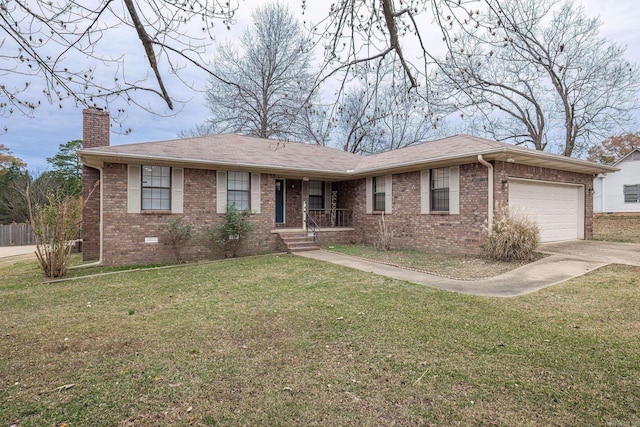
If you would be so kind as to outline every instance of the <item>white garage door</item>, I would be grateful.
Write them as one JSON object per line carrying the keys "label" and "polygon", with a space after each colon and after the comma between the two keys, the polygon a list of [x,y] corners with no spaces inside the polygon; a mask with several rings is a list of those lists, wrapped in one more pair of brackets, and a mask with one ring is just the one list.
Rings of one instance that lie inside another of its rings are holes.
{"label": "white garage door", "polygon": [[580,239],[584,239],[584,187],[575,185],[566,185],[535,181],[515,180],[509,180],[509,206],[512,210],[525,213],[537,221],[540,231],[540,242],[547,242]]}

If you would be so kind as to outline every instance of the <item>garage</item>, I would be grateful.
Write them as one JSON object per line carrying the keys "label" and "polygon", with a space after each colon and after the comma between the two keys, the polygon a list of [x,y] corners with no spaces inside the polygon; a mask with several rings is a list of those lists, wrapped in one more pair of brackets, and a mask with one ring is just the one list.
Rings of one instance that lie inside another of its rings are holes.
{"label": "garage", "polygon": [[525,213],[537,221],[540,231],[540,242],[550,242],[567,240],[584,239],[584,187],[580,185],[561,184],[530,180],[509,179],[509,206],[512,211]]}

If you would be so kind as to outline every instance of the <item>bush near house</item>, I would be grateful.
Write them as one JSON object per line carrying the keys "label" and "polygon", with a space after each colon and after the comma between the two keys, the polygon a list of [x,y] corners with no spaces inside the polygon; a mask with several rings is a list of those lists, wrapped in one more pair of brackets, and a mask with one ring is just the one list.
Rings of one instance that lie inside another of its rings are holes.
{"label": "bush near house", "polygon": [[181,263],[184,261],[182,254],[185,247],[192,237],[193,224],[184,224],[180,218],[175,219],[170,219],[164,224],[160,226],[160,229],[163,234],[163,240],[170,245],[174,253],[176,260]]}
{"label": "bush near house", "polygon": [[525,215],[513,212],[508,212],[498,219],[494,221],[491,228],[485,230],[486,235],[484,243],[484,248],[488,257],[492,259],[506,261],[517,261],[528,260],[532,258],[539,242],[538,236],[539,230],[537,224]]}
{"label": "bush near house", "polygon": [[212,227],[210,231],[210,236],[212,241],[218,248],[222,250],[226,257],[235,257],[240,248],[244,245],[246,239],[253,231],[255,227],[253,223],[249,221],[250,211],[247,209],[241,211],[236,208],[234,204],[227,208],[224,218],[223,223]]}

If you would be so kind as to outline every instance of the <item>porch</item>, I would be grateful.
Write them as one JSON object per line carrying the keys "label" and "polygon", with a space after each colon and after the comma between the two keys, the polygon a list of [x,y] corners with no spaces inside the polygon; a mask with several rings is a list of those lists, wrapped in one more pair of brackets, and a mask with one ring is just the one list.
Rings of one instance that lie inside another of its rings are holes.
{"label": "porch", "polygon": [[291,253],[296,252],[320,249],[320,245],[343,244],[354,243],[354,237],[355,229],[350,227],[336,227],[314,228],[312,227],[308,229],[300,228],[277,228],[270,231],[278,236],[278,244],[279,250]]}
{"label": "porch", "polygon": [[309,224],[320,229],[343,228],[353,227],[353,211],[352,207],[353,201],[350,193],[344,189],[340,182],[335,182],[303,179],[275,178],[275,214],[274,229],[292,229],[303,230],[308,228]]}

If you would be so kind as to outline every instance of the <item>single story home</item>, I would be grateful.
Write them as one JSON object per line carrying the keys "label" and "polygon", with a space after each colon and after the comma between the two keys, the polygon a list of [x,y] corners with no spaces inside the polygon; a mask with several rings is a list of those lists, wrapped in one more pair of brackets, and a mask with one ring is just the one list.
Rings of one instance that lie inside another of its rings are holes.
{"label": "single story home", "polygon": [[[79,153],[83,166],[83,253],[85,259],[111,265],[173,261],[172,249],[163,242],[160,227],[171,218],[181,218],[184,223],[193,224],[196,235],[203,236],[212,225],[221,223],[227,206],[233,204],[240,209],[249,208],[255,229],[245,250],[252,253],[283,250],[290,232],[308,232],[310,223],[322,244],[375,241],[383,214],[395,246],[449,253],[480,254],[483,237],[483,228],[508,209],[515,209],[533,216],[538,222],[542,242],[592,238],[593,180],[597,174],[612,172],[615,168],[546,153],[467,135],[459,135],[375,155],[361,156],[326,147],[296,142],[286,142],[229,134],[113,146],[109,145],[109,114],[97,109],[83,111],[83,148]],[[206,238],[198,238],[190,242],[184,257],[194,259],[210,256],[213,248]]]}
{"label": "single story home", "polygon": [[640,149],[635,149],[617,161],[613,166],[620,170],[612,173],[603,173],[598,175],[594,180],[594,212],[599,213],[640,213]]}

